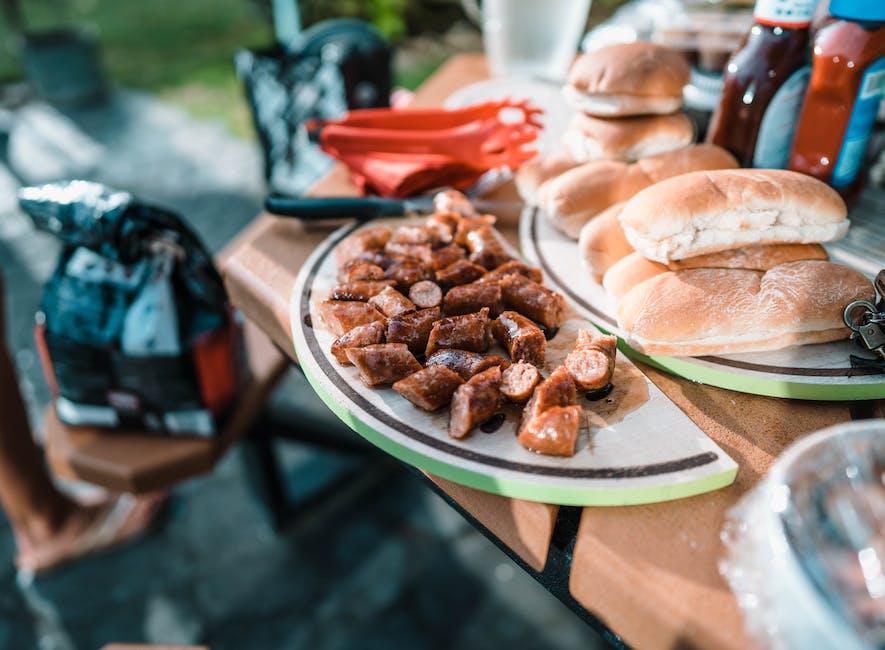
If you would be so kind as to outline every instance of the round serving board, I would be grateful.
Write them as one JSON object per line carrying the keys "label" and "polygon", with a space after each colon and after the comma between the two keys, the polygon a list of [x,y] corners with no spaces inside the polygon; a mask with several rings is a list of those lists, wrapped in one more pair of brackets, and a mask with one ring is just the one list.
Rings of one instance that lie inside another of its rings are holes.
{"label": "round serving board", "polygon": [[[341,239],[359,228],[352,224],[339,229],[314,251],[299,273],[291,299],[291,318],[295,351],[303,372],[320,397],[344,422],[374,444],[403,461],[438,476],[479,489],[511,497],[568,505],[621,505],[658,502],[694,495],[732,484],[738,466],[624,356],[618,354],[612,392],[607,398],[592,402],[580,397],[587,423],[582,427],[576,455],[567,459],[531,453],[518,443],[515,433],[521,408],[508,405],[504,423],[490,434],[477,429],[460,441],[447,436],[448,409],[430,414],[414,406],[390,388],[368,388],[360,381],[356,368],[338,364],[329,350],[335,336],[325,329],[316,307],[337,283],[333,249]],[[552,367],[559,364],[572,347],[579,328],[588,326],[585,319],[573,311],[547,346],[547,359]],[[408,219],[374,220],[369,226],[407,224]],[[503,349],[490,352],[507,356]]]}
{"label": "round serving board", "polygon": [[[525,259],[543,269],[546,282],[563,293],[582,314],[602,330],[620,336],[619,348],[627,355],[693,381],[752,394],[811,400],[861,400],[885,398],[885,374],[869,368],[855,369],[850,366],[849,355],[871,356],[851,341],[789,347],[775,351],[699,357],[649,357],[629,348],[616,321],[616,303],[599,283],[595,282],[583,265],[576,242],[555,229],[540,209],[526,206],[520,218],[520,242]],[[852,226],[846,239],[826,246],[832,260],[855,268],[872,278],[879,269],[885,268],[885,229],[852,218]]]}

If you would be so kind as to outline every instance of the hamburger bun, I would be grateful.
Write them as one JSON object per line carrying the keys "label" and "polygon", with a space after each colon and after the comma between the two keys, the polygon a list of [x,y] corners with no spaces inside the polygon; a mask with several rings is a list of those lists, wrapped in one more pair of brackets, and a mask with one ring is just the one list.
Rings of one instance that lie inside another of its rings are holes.
{"label": "hamburger bun", "polygon": [[601,282],[605,274],[614,264],[634,251],[632,247],[626,239],[618,217],[625,203],[621,202],[610,207],[597,216],[586,223],[581,229],[579,236],[579,252],[584,265],[590,272],[596,282]]}
{"label": "hamburger bun", "polygon": [[847,207],[836,191],[815,178],[786,170],[746,170],[698,171],[665,180],[636,194],[625,207],[620,217],[627,239],[636,250],[649,259],[663,263],[750,245],[786,243],[817,243],[837,240],[848,231]]}
{"label": "hamburger bun", "polygon": [[563,136],[563,142],[573,159],[582,162],[600,159],[608,159],[632,162],[641,158],[686,147],[693,142],[695,134],[694,125],[685,113],[678,112],[668,115],[642,116],[617,119],[602,119],[578,113],[572,118],[569,128]]}
{"label": "hamburger bun", "polygon": [[515,184],[520,197],[529,205],[538,205],[538,191],[541,184],[580,164],[566,151],[545,155],[538,155],[521,165],[515,175]]}

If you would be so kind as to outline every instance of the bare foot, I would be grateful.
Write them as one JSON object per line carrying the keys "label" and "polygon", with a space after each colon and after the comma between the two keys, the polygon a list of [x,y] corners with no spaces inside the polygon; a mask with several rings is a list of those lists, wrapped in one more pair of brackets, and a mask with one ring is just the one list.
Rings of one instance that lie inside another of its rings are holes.
{"label": "bare foot", "polygon": [[19,549],[16,564],[19,569],[36,573],[44,573],[84,556],[134,540],[147,532],[160,514],[168,499],[166,493],[155,493],[136,498],[129,495],[121,495],[108,501],[93,505],[86,505],[75,508],[56,531],[52,537],[42,541],[17,540]]}

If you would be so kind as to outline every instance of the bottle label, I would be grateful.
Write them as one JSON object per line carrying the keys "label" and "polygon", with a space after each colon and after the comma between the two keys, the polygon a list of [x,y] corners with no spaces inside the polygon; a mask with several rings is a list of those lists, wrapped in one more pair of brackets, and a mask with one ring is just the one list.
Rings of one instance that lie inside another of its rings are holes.
{"label": "bottle label", "polygon": [[810,25],[815,11],[818,0],[757,0],[754,10],[754,18],[757,22],[768,25],[790,27],[804,27]]}
{"label": "bottle label", "polygon": [[761,121],[753,157],[753,167],[784,169],[787,165],[798,122],[798,117],[802,107],[811,73],[811,66],[806,66],[795,72],[778,90],[772,98]]}
{"label": "bottle label", "polygon": [[874,124],[885,89],[885,58],[882,58],[869,67],[862,78],[859,91],[843,139],[842,146],[835,163],[831,184],[836,188],[843,188],[853,183],[862,164],[867,143]]}

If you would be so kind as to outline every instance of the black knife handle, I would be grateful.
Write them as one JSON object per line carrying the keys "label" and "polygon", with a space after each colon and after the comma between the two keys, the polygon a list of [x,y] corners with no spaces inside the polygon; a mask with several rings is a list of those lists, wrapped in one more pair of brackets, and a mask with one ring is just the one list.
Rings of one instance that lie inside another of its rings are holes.
{"label": "black knife handle", "polygon": [[400,216],[404,214],[404,203],[400,200],[375,197],[341,197],[297,198],[269,196],[265,198],[265,209],[272,214],[295,217],[304,220],[317,220],[351,218],[359,220],[369,220],[380,217],[391,216]]}

